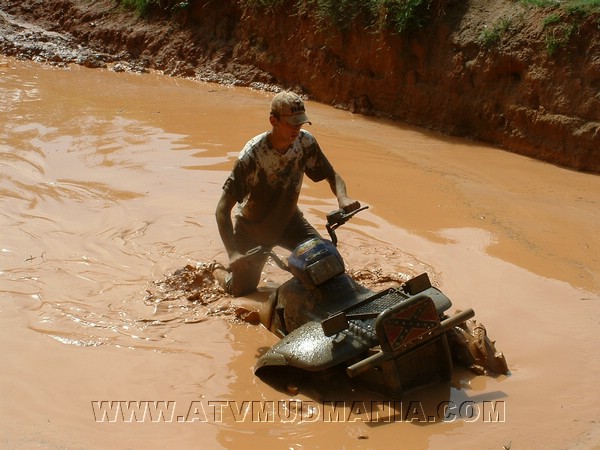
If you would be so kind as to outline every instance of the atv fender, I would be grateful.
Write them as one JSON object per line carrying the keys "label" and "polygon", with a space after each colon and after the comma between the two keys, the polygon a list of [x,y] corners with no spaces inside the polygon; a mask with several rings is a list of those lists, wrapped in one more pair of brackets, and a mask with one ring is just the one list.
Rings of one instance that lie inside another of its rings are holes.
{"label": "atv fender", "polygon": [[366,351],[377,342],[376,336],[373,331],[370,336],[366,335],[363,339],[351,333],[345,332],[339,333],[335,336],[326,336],[320,322],[313,321],[303,325],[285,336],[259,359],[255,367],[255,374],[260,375],[263,370],[268,367],[285,366],[290,366],[311,372],[319,372],[333,367]]}

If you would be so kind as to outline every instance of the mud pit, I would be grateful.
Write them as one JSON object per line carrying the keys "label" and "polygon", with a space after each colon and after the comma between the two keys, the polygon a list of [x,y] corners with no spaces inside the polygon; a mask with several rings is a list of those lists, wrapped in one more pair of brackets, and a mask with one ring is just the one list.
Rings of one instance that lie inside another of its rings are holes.
{"label": "mud pit", "polygon": [[[512,375],[490,378],[457,369],[451,384],[411,393],[402,403],[403,412],[382,423],[350,409],[353,402],[389,401],[343,383],[299,386],[299,395],[277,390],[253,376],[254,362],[277,339],[260,326],[238,321],[237,310],[221,304],[214,286],[206,286],[207,300],[188,298],[199,280],[178,271],[225,257],[212,215],[221,186],[235,156],[247,139],[266,128],[269,94],[171,78],[87,69],[82,67],[56,68],[2,57],[0,87],[2,191],[0,332],[5,365],[0,378],[3,401],[0,413],[2,447],[91,448],[165,447],[246,448],[253,446],[380,448],[396,444],[400,435],[406,448],[590,448],[600,444],[599,413],[593,394],[600,367],[598,244],[600,178],[569,171],[491,148],[308,103],[312,131],[347,182],[349,193],[371,208],[339,231],[340,250],[350,269],[359,273],[366,268],[401,279],[426,271],[460,310],[471,307],[508,359]],[[336,207],[326,185],[305,184],[300,204],[310,221],[323,231],[324,215]],[[244,301],[261,303],[286,274],[268,264],[259,292]],[[297,415],[277,415],[273,422],[243,413],[245,407],[278,404]],[[491,422],[460,409],[460,405],[483,407],[492,403],[506,408]],[[152,422],[145,402],[162,402],[170,421]],[[329,420],[328,400],[349,402],[338,420]],[[455,415],[443,423],[436,415],[444,401]],[[176,271],[188,281],[173,288],[167,284]],[[110,401],[127,411],[105,409]]]}

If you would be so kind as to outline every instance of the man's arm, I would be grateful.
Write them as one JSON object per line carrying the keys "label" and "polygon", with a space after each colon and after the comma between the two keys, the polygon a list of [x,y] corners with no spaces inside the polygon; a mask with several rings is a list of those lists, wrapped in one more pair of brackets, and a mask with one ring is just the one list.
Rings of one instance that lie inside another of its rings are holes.
{"label": "man's arm", "polygon": [[344,209],[345,212],[350,212],[360,208],[360,203],[350,198],[347,194],[346,185],[343,179],[338,173],[334,171],[332,175],[326,179],[327,180],[333,193],[334,193],[338,201],[338,204],[340,208]]}
{"label": "man's arm", "polygon": [[235,246],[234,241],[233,222],[231,216],[232,209],[236,203],[235,198],[226,192],[223,191],[216,208],[215,215],[218,228],[222,241],[230,259],[234,258],[238,252]]}
{"label": "man's arm", "polygon": [[236,248],[234,237],[233,222],[231,217],[231,213],[233,208],[237,202],[233,196],[223,191],[217,206],[215,214],[219,232],[223,243],[229,258],[229,270],[243,271],[248,268],[248,258]]}

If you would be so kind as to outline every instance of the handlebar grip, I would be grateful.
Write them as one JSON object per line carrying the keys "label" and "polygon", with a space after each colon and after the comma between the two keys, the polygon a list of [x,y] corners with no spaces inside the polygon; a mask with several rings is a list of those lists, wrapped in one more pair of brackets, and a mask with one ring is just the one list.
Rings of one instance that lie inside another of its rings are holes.
{"label": "handlebar grip", "polygon": [[366,205],[354,210],[347,213],[342,208],[335,210],[331,212],[326,216],[328,224],[333,225],[331,224],[336,224],[340,225],[343,224],[356,214],[359,212],[369,208],[370,207]]}
{"label": "handlebar grip", "polygon": [[327,214],[326,218],[328,224],[334,224],[339,222],[343,219],[344,213],[343,209],[338,209]]}

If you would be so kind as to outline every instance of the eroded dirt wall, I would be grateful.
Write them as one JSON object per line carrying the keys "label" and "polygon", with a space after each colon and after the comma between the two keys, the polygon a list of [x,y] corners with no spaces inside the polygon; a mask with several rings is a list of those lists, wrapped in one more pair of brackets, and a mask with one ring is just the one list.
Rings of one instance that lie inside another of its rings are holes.
{"label": "eroded dirt wall", "polygon": [[[403,121],[454,135],[472,137],[497,144],[510,150],[576,169],[598,172],[600,168],[600,49],[598,17],[590,17],[581,22],[568,44],[551,54],[547,47],[548,31],[543,26],[545,11],[517,8],[514,2],[448,1],[425,29],[410,32],[400,37],[384,33],[370,33],[355,27],[344,33],[332,28],[320,29],[305,17],[289,17],[279,15],[270,22],[258,17],[246,17],[241,23],[244,38],[238,38],[236,55],[290,85],[299,84],[313,97],[327,103],[338,104],[360,113],[388,115]],[[492,47],[482,44],[481,31],[505,19],[512,23]]]}

